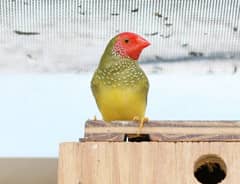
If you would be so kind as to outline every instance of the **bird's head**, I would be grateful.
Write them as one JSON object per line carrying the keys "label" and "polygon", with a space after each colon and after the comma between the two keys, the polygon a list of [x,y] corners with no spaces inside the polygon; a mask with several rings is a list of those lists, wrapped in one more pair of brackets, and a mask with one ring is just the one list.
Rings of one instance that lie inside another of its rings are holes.
{"label": "bird's head", "polygon": [[150,43],[146,40],[140,36],[134,33],[128,32],[124,32],[115,36],[114,41],[115,39],[115,44],[114,42],[112,51],[117,55],[119,55],[122,57],[130,58],[134,60],[137,60],[139,57],[141,53],[144,48],[150,45]]}
{"label": "bird's head", "polygon": [[144,48],[150,45],[150,43],[142,37],[140,35],[130,32],[122,32],[114,37],[110,42],[109,44],[111,45],[111,51],[113,55],[115,55],[119,56],[123,58],[129,58],[133,60],[137,61],[141,53]]}

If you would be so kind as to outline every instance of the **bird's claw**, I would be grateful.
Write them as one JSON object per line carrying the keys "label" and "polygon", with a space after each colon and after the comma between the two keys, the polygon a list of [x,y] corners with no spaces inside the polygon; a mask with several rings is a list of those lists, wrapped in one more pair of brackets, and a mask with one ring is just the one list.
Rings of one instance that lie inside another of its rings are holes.
{"label": "bird's claw", "polygon": [[135,121],[139,122],[140,126],[139,124],[139,128],[137,134],[138,135],[142,134],[141,133],[142,128],[144,127],[144,123],[146,123],[150,120],[146,117],[139,118],[141,117],[138,116],[134,116],[133,121]]}

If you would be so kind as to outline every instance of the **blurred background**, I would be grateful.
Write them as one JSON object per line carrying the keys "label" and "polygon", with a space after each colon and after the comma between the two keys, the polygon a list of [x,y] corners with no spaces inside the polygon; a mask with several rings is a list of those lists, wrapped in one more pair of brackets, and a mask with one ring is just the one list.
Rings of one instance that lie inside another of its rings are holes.
{"label": "blurred background", "polygon": [[106,44],[110,38],[119,33],[125,31],[131,31],[142,35],[152,43],[152,46],[146,49],[142,55],[141,59],[141,63],[146,71],[152,73],[174,73],[178,72],[189,73],[215,73],[220,71],[231,73],[236,73],[239,65],[239,26],[240,22],[239,18],[240,14],[239,10],[240,2],[237,0],[223,0],[181,1],[174,0],[166,1],[132,0],[134,1],[120,0],[73,0],[69,1],[63,0],[48,0],[44,1],[36,0],[0,0],[0,16],[1,30],[0,44],[1,48],[0,53],[1,54],[0,69],[1,72],[33,73],[73,73],[92,72],[96,66]]}
{"label": "blurred background", "polygon": [[[124,31],[136,32],[151,42],[151,46],[145,49],[140,58],[139,63],[148,76],[150,83],[150,90],[148,99],[147,116],[154,120],[240,120],[240,76],[239,72],[240,60],[240,0],[194,0],[190,1],[168,0],[157,1],[143,0],[54,0],[0,0],[0,144],[0,183],[56,183],[56,171],[59,142],[76,141],[83,136],[84,122],[96,115],[101,118],[90,90],[90,80],[108,41],[115,35]],[[23,177],[25,172],[32,172],[32,177]]]}

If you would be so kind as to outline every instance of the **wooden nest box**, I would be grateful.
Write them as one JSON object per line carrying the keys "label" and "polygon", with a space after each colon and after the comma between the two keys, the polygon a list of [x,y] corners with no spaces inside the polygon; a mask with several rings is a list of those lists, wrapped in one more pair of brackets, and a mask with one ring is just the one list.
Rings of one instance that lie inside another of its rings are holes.
{"label": "wooden nest box", "polygon": [[215,184],[219,183],[226,184],[239,184],[240,172],[240,122],[207,121],[151,121],[145,124],[140,138],[135,136],[139,125],[135,122],[120,122],[106,123],[102,121],[87,121],[85,128],[85,137],[78,142],[64,143],[60,145],[58,184],[201,184]]}

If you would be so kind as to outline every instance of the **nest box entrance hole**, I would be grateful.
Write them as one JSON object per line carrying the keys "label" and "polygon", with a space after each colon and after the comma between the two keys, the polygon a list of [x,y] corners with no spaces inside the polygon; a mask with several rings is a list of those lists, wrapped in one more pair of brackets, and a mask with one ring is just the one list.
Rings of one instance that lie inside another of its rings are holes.
{"label": "nest box entrance hole", "polygon": [[194,166],[194,175],[197,180],[202,184],[217,184],[221,182],[226,176],[227,172],[227,168],[225,163],[222,158],[214,154],[209,154],[201,156],[195,163]]}

